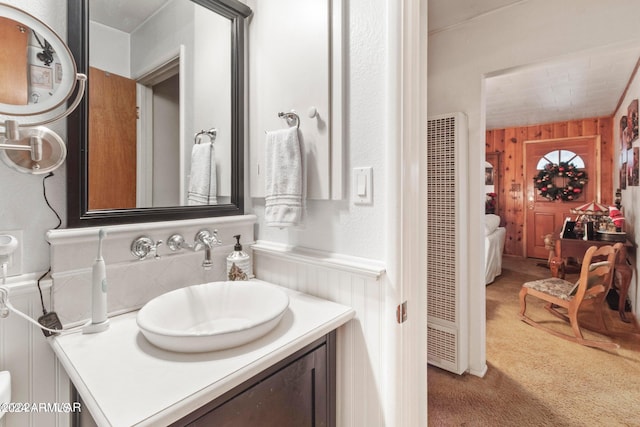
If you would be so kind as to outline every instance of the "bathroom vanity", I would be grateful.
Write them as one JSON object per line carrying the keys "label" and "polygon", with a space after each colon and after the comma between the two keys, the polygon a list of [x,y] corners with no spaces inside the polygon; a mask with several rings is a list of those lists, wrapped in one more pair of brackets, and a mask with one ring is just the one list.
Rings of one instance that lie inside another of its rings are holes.
{"label": "bathroom vanity", "polygon": [[335,330],[354,316],[354,309],[281,287],[290,297],[289,307],[279,324],[265,336],[242,346],[208,353],[181,353],[166,351],[151,345],[141,333],[136,323],[136,311],[110,318],[109,330],[96,334],[68,333],[50,338],[50,344],[82,399],[84,411],[88,409],[98,426],[195,425],[217,424],[229,419],[238,425],[296,425],[310,423],[309,425],[334,425],[335,411]]}

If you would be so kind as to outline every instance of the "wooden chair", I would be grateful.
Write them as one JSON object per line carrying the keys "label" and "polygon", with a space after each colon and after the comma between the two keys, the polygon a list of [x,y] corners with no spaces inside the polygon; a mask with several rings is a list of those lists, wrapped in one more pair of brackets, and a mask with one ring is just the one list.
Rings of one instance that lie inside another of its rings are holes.
{"label": "wooden chair", "polygon": [[[612,246],[610,245],[600,247],[592,246],[586,252],[583,259],[579,280],[575,284],[559,278],[543,279],[525,283],[520,292],[520,317],[524,322],[562,338],[587,346],[602,348],[620,348],[616,343],[585,339],[581,331],[578,316],[581,310],[592,305],[600,329],[607,330],[602,311],[605,302],[606,296],[611,286],[613,277],[613,271],[617,255],[622,246],[621,242]],[[573,331],[573,336],[551,329],[537,322],[526,316],[526,298],[529,294],[547,302],[545,308],[553,314],[569,323]],[[558,311],[559,306],[567,310],[566,314]]]}

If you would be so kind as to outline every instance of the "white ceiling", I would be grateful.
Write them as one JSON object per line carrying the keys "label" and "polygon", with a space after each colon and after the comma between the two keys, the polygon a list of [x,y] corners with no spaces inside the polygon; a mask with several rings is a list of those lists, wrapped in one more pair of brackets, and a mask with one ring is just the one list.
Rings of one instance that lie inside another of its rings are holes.
{"label": "white ceiling", "polygon": [[486,79],[486,128],[490,129],[548,123],[568,120],[612,115],[625,89],[640,55],[640,47],[615,51],[597,52],[564,58],[547,63],[535,65]]}
{"label": "white ceiling", "polygon": [[[609,49],[568,56],[546,63],[527,66],[505,72],[486,79],[486,127],[490,129],[548,123],[552,122],[609,115],[613,114],[629,80],[640,55],[640,46],[613,51]],[[428,0],[429,31],[434,32],[513,4],[519,3],[524,0],[484,0],[480,1],[456,0]]]}
{"label": "white ceiling", "polygon": [[171,0],[92,0],[90,3],[90,8],[89,12],[91,20],[102,24],[125,32],[130,33],[135,29],[151,15]]}

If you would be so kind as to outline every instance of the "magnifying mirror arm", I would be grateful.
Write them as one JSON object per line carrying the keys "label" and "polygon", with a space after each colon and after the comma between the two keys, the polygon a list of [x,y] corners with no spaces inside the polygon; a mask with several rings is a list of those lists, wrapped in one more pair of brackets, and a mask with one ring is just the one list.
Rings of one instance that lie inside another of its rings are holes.
{"label": "magnifying mirror arm", "polygon": [[31,146],[16,144],[7,144],[3,143],[1,144],[0,145],[0,149],[5,150],[17,150],[28,151],[32,151],[32,150]]}
{"label": "magnifying mirror arm", "polygon": [[42,138],[38,136],[31,136],[29,139],[29,145],[17,144],[12,144],[0,143],[0,150],[10,150],[31,151],[31,158],[34,162],[38,162],[42,160],[42,144],[43,146]]}
{"label": "magnifying mirror arm", "polygon": [[[63,118],[67,116],[76,109],[84,95],[87,77],[83,74],[77,72],[76,76],[78,89],[75,99],[66,110],[54,117],[41,122],[31,123],[19,123],[15,120],[6,120],[3,125],[5,129],[4,136],[6,141],[15,141],[20,139],[18,127],[32,127],[44,125]],[[29,139],[29,145],[21,144],[13,144],[0,142],[0,150],[12,150],[31,151],[31,161],[38,162],[42,160],[42,138],[38,136],[31,136]]]}
{"label": "magnifying mirror arm", "polygon": [[[8,119],[0,123],[4,128],[4,135],[0,134],[0,149],[3,153],[0,156],[6,164],[20,172],[25,173],[39,174],[46,173],[59,167],[64,161],[67,152],[65,143],[56,133],[42,126],[65,117],[76,109],[84,95],[87,77],[83,74],[77,72],[76,77],[78,89],[74,100],[65,111],[49,119],[35,123],[19,123],[15,120]],[[30,151],[30,161],[20,160],[7,154],[11,150]],[[19,127],[24,128],[25,137],[21,137]],[[16,144],[12,142],[23,142],[22,139],[28,139],[28,143]]]}

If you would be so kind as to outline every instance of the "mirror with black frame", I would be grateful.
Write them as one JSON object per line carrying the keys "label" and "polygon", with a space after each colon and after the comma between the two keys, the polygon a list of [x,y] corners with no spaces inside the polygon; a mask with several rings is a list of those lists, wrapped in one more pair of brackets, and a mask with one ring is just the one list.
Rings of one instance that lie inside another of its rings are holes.
{"label": "mirror with black frame", "polygon": [[87,99],[68,120],[69,154],[67,165],[68,227],[243,214],[244,74],[244,20],[252,11],[238,0],[144,0],[138,1],[68,0],[68,44],[76,59],[80,71],[88,75]]}

